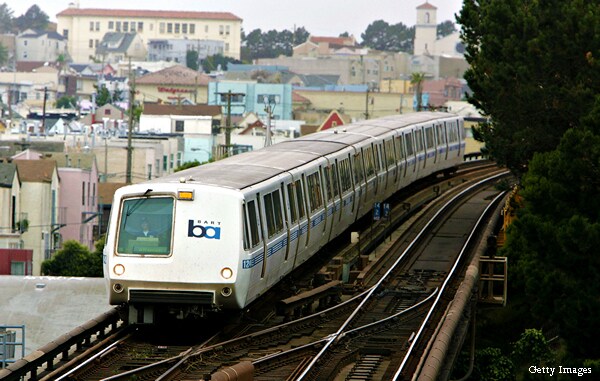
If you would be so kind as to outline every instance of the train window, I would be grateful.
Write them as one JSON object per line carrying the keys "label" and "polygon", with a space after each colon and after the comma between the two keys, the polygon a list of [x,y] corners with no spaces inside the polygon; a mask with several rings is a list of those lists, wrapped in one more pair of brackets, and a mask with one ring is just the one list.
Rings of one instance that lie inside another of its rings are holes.
{"label": "train window", "polygon": [[331,174],[333,191],[333,195],[335,196],[339,196],[339,187],[337,170],[337,166],[334,162],[331,167]]}
{"label": "train window", "polygon": [[119,254],[169,255],[171,250],[172,226],[174,207],[174,198],[170,197],[145,197],[125,199],[123,202],[120,219],[118,243],[117,247]]}
{"label": "train window", "polygon": [[265,217],[267,228],[268,237],[271,237],[283,229],[283,221],[281,203],[280,194],[279,190],[277,190],[263,196],[265,212]]}
{"label": "train window", "polygon": [[385,141],[384,150],[385,148],[386,163],[386,167],[388,168],[394,165],[396,161],[394,147],[394,140],[392,139],[388,139],[390,140]]}
{"label": "train window", "polygon": [[427,149],[431,149],[435,148],[435,144],[433,127],[427,127],[425,130],[425,135],[426,147]]}
{"label": "train window", "polygon": [[405,135],[406,147],[406,152],[408,156],[412,156],[414,153],[413,142],[412,137],[412,133],[408,133]]}
{"label": "train window", "polygon": [[437,128],[437,137],[438,145],[445,145],[446,143],[446,126],[444,125],[438,125]]}
{"label": "train window", "polygon": [[452,122],[449,127],[449,133],[448,131],[449,137],[449,141],[452,142],[457,142],[458,140],[457,126],[456,125],[454,122]]}
{"label": "train window", "polygon": [[404,139],[403,136],[398,136],[395,141],[396,141],[396,151],[398,155],[398,161],[403,160],[405,157],[404,143]]}
{"label": "train window", "polygon": [[319,209],[323,206],[323,201],[321,191],[321,186],[319,176],[319,172],[315,172],[307,177],[308,191],[308,198],[310,202],[310,211],[313,212]]}
{"label": "train window", "polygon": [[352,185],[351,180],[351,171],[349,163],[349,159],[345,159],[340,162],[339,167],[340,177],[342,192],[345,192],[351,189]]}
{"label": "train window", "polygon": [[363,150],[363,156],[365,163],[365,169],[367,178],[369,178],[374,175],[375,171],[373,154],[373,150],[372,147],[368,147],[364,149]]}
{"label": "train window", "polygon": [[354,164],[354,180],[355,184],[359,184],[363,182],[364,177],[362,161],[362,157],[361,153],[357,153],[354,157],[353,166]]}
{"label": "train window", "polygon": [[415,148],[417,153],[418,153],[422,152],[424,148],[423,141],[423,136],[422,129],[418,128],[419,129],[415,130]]}
{"label": "train window", "polygon": [[256,209],[256,204],[254,200],[249,200],[246,207],[247,213],[247,217],[248,229],[249,235],[250,247],[254,247],[258,244],[260,240],[258,220]]}
{"label": "train window", "polygon": [[331,180],[331,171],[330,167],[325,167],[324,169],[325,187],[328,201],[331,201],[333,197],[333,192]]}
{"label": "train window", "polygon": [[287,183],[287,190],[289,202],[290,211],[291,223],[293,224],[297,222],[298,216],[296,208],[297,207],[296,202],[296,196],[294,192],[294,187],[293,183],[289,183],[288,185]]}
{"label": "train window", "polygon": [[305,208],[305,204],[304,200],[303,193],[302,185],[300,180],[296,180],[294,187],[296,191],[298,210],[298,217],[301,219],[305,217],[306,213]]}

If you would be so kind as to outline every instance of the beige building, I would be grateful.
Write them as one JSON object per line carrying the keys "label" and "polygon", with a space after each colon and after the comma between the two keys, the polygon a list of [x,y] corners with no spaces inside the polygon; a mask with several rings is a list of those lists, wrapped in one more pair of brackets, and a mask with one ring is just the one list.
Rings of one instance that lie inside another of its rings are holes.
{"label": "beige building", "polygon": [[33,250],[32,275],[41,275],[41,262],[50,259],[56,248],[56,242],[54,233],[58,230],[59,202],[59,176],[56,161],[45,159],[41,160],[15,160],[21,181],[21,200],[29,200],[21,205],[21,212],[27,215],[28,225],[27,231],[22,234],[23,248]]}
{"label": "beige building", "polygon": [[56,94],[64,91],[64,86],[59,84],[59,79],[58,70],[52,67],[41,67],[33,72],[0,72],[0,100],[5,104],[23,104],[27,110],[32,107],[39,108],[43,107],[44,97],[44,89],[46,89],[46,102],[48,107],[53,106],[56,100]]}
{"label": "beige building", "polygon": [[68,51],[75,62],[88,62],[107,32],[134,32],[141,36],[142,41],[146,44],[152,39],[173,39],[184,38],[223,41],[224,45],[224,55],[237,59],[240,58],[242,19],[232,13],[226,12],[161,11],[155,10],[94,9],[87,9],[81,8],[73,4],[69,8],[57,14],[57,31],[63,35],[68,41]]}
{"label": "beige building", "polygon": [[208,103],[208,85],[210,77],[181,65],[175,65],[156,72],[147,74],[135,79],[136,99],[142,102],[177,103],[185,99],[190,100],[197,104]]}

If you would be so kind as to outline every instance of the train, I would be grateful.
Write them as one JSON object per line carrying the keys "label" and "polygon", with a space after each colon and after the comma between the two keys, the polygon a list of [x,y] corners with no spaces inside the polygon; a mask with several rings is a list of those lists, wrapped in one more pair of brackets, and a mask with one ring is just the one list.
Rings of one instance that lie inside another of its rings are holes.
{"label": "train", "polygon": [[[418,112],[365,120],[335,127],[144,182],[122,187],[115,191],[103,255],[103,264],[110,305],[125,305],[129,323],[154,324],[160,313],[180,319],[203,316],[212,312],[243,309],[318,252],[323,246],[346,230],[361,217],[372,211],[374,203],[383,201],[415,181],[437,173],[453,173],[464,160],[465,135],[462,117],[444,112]],[[146,226],[146,233],[141,233],[141,225]]]}

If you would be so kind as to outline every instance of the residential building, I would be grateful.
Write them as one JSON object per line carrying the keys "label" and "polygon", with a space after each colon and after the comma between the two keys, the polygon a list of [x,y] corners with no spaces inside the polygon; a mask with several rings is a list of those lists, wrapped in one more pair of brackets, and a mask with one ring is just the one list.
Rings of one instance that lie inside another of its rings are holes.
{"label": "residential building", "polygon": [[104,35],[100,43],[96,46],[95,53],[96,60],[100,61],[103,63],[118,63],[129,59],[136,60],[142,60],[146,58],[147,54],[147,49],[145,44],[140,35],[135,32],[107,32]]}
{"label": "residential building", "polygon": [[[249,112],[253,112],[266,122],[270,115],[270,119],[292,119],[292,87],[290,84],[260,83],[253,81],[244,82],[240,81],[220,81],[218,82],[210,82],[208,88],[209,99],[208,103],[212,105],[220,105],[223,109],[223,115],[231,114],[239,116]],[[229,103],[231,106],[229,112]]]}
{"label": "residential building", "polygon": [[447,79],[431,80],[425,80],[422,85],[422,92],[428,94],[428,105],[423,105],[432,108],[438,108],[443,107],[446,102],[451,101],[459,101],[464,97],[463,86],[463,82],[456,78],[445,78]]}
{"label": "residential building", "polygon": [[32,250],[32,275],[36,276],[41,275],[41,265],[42,261],[50,259],[57,247],[58,239],[57,233],[59,226],[59,196],[60,186],[57,166],[55,160],[44,159],[40,160],[14,160],[21,180],[21,213],[27,214],[28,230],[22,234],[23,248]]}
{"label": "residential building", "polygon": [[57,32],[47,31],[40,31],[29,29],[17,35],[16,40],[16,56],[18,61],[30,61],[55,62],[62,56],[65,61],[68,57],[66,39]]}
{"label": "residential building", "polygon": [[240,59],[242,19],[232,13],[226,12],[163,11],[155,10],[92,9],[79,8],[76,4],[71,4],[69,8],[57,14],[57,31],[67,38],[69,52],[75,62],[87,62],[90,56],[94,56],[96,48],[107,32],[136,32],[144,42],[157,39],[175,39],[187,37],[193,39],[211,40],[222,41],[224,45],[224,56]]}
{"label": "residential building", "polygon": [[90,126],[97,124],[102,124],[102,129],[98,129],[94,125],[94,132],[99,133],[104,130],[113,131],[113,132],[117,131],[124,122],[128,120],[128,117],[123,109],[112,104],[106,104],[97,108],[96,108],[80,120],[82,124]]}
{"label": "residential building", "polygon": [[56,160],[61,185],[59,196],[61,226],[58,232],[60,236],[60,243],[69,240],[74,240],[86,246],[92,251],[94,250],[94,226],[99,225],[98,212],[98,171],[95,157],[92,153],[78,152],[71,152],[67,153],[54,153],[45,157]]}
{"label": "residential building", "polygon": [[160,134],[178,134],[182,136],[184,140],[184,149],[182,161],[194,161],[205,162],[212,158],[215,144],[213,137],[216,132],[215,128],[219,126],[221,118],[221,107],[215,105],[211,106],[207,105],[169,105],[146,103],[144,106],[144,110],[140,118],[140,124],[139,131]]}
{"label": "residential building", "polygon": [[148,61],[161,61],[174,62],[186,65],[187,61],[187,51],[194,51],[198,52],[198,61],[203,60],[209,56],[219,54],[223,55],[224,51],[224,42],[216,40],[207,40],[184,38],[179,39],[153,39],[148,42]]}
{"label": "residential building", "polygon": [[293,57],[308,57],[329,56],[339,54],[354,54],[358,55],[367,53],[366,50],[357,45],[356,39],[353,36],[345,37],[310,36],[305,42],[293,47]]}
{"label": "residential building", "polygon": [[208,84],[210,80],[210,76],[198,72],[181,65],[175,65],[155,72],[149,73],[140,77],[135,80],[137,94],[135,99],[145,102],[170,103],[181,103],[185,98],[197,104],[207,103]]}
{"label": "residential building", "polygon": [[21,203],[20,194],[21,182],[16,165],[12,160],[6,159],[0,159],[0,248],[20,248],[20,228],[24,228],[23,221],[27,217],[21,213]]}
{"label": "residential building", "polygon": [[52,68],[48,68],[48,72],[44,71],[28,72],[0,72],[0,98],[3,103],[13,105],[22,105],[22,110],[24,116],[31,107],[43,108],[44,98],[48,105],[53,104],[56,100],[56,93],[63,91],[62,86],[59,86],[59,79],[58,70]]}

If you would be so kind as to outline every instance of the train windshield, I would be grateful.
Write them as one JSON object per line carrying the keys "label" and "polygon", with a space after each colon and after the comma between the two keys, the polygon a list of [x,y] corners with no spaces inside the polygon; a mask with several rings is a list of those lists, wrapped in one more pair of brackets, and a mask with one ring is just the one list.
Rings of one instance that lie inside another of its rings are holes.
{"label": "train windshield", "polygon": [[174,199],[171,197],[158,197],[154,198],[146,197],[128,199],[124,200],[119,223],[118,240],[117,250],[119,254],[136,254],[165,256],[170,255],[172,235],[172,228]]}

